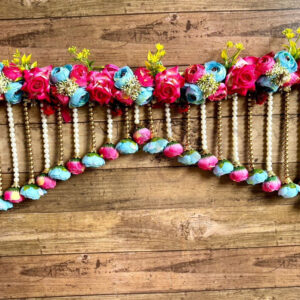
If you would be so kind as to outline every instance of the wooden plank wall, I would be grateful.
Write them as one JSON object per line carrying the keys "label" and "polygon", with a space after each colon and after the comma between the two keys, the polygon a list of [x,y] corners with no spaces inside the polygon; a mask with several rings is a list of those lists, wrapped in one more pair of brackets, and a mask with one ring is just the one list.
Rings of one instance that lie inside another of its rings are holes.
{"label": "wooden plank wall", "polygon": [[[100,170],[87,172],[62,184],[39,201],[28,201],[19,205],[13,210],[0,214],[0,299],[82,299],[159,300],[264,299],[299,300],[300,274],[300,198],[284,200],[272,195],[264,195],[258,187],[252,188],[244,184],[236,184],[225,178],[219,179],[196,168],[188,168],[161,157],[139,153],[110,163]],[[245,54],[260,55],[280,49],[282,43],[281,32],[285,27],[297,28],[300,24],[300,4],[298,0],[235,1],[190,0],[186,1],[164,0],[143,1],[49,0],[1,0],[0,21],[0,45],[1,59],[12,55],[15,48],[32,53],[41,65],[50,64],[59,65],[71,61],[65,49],[73,44],[90,49],[98,65],[109,63],[134,66],[143,65],[148,48],[154,50],[154,44],[161,41],[166,47],[167,55],[163,62],[167,65],[179,64],[181,69],[190,64],[219,58],[220,50],[228,39],[243,42],[246,48]],[[299,179],[300,143],[298,130],[300,109],[298,91],[293,91],[291,107],[291,167],[293,176]],[[282,100],[276,95],[274,113],[274,161],[276,170],[282,173],[282,157],[281,128]],[[8,148],[5,108],[0,106],[1,154],[3,158],[4,184],[7,188],[11,181],[11,161]],[[254,116],[255,158],[258,164],[264,164],[264,107],[256,107]],[[32,124],[36,170],[41,170],[40,122],[37,107],[30,110]],[[245,116],[245,100],[240,99],[239,116],[242,161],[246,163]],[[208,108],[209,146],[215,150],[215,107],[212,103]],[[230,142],[230,104],[224,103],[224,126],[225,152],[229,156],[228,146]],[[83,154],[87,149],[87,111],[83,108],[80,112],[80,131]],[[98,107],[96,114],[97,142],[101,146],[105,130],[105,113]],[[199,134],[198,109],[192,108],[193,142],[196,147]],[[16,132],[19,142],[24,138],[21,109],[16,107]],[[66,156],[71,157],[71,126],[64,124]],[[182,116],[174,114],[174,131],[179,140],[183,137]],[[21,141],[19,146],[21,178],[25,181],[26,173],[24,147]],[[49,126],[52,155],[54,160],[55,138],[55,119],[50,117]],[[155,110],[155,125],[160,131],[163,125],[163,114]],[[118,117],[115,123],[115,136],[120,137],[123,129],[122,122]]]}

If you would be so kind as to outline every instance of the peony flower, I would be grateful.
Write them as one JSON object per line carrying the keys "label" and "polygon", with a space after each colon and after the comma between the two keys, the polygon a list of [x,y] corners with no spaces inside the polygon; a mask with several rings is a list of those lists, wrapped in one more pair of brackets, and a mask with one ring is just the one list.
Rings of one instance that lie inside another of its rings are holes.
{"label": "peony flower", "polygon": [[187,68],[184,73],[185,81],[188,83],[195,84],[205,73],[205,68],[204,66],[199,64],[194,64],[196,65],[192,65]]}
{"label": "peony flower", "polygon": [[153,93],[154,88],[150,87],[141,87],[140,92],[138,96],[135,101],[138,105],[142,106],[149,103],[152,99]]}
{"label": "peony flower", "polygon": [[120,68],[114,75],[114,84],[117,89],[121,89],[130,82],[130,81],[134,76],[133,71],[127,66]]}
{"label": "peony flower", "polygon": [[225,160],[219,160],[217,164],[213,170],[213,173],[217,176],[219,177],[224,175],[229,174],[234,170],[234,167],[232,163],[228,160],[224,159]]}
{"label": "peony flower", "polygon": [[10,82],[7,87],[7,91],[4,94],[4,96],[7,102],[8,102],[11,104],[17,104],[21,102],[22,100],[23,93],[22,90],[21,91],[23,85],[22,82]]}
{"label": "peony flower", "polygon": [[281,186],[281,187],[278,192],[278,195],[283,197],[286,198],[292,198],[297,196],[300,191],[300,187],[299,185],[292,182],[289,183]]}
{"label": "peony flower", "polygon": [[176,142],[169,142],[165,148],[164,151],[164,155],[170,158],[172,158],[178,156],[182,154],[184,149],[183,150],[183,146],[180,143]]}
{"label": "peony flower", "polygon": [[17,81],[21,80],[23,76],[23,72],[21,71],[19,67],[12,63],[11,62],[9,66],[3,66],[2,71],[5,76],[6,77],[13,81]]}
{"label": "peony flower", "polygon": [[244,181],[248,179],[248,174],[249,176],[248,170],[243,166],[237,166],[239,167],[235,167],[233,171],[231,172],[229,176],[231,180],[236,182],[240,182]]}
{"label": "peony flower", "polygon": [[268,175],[266,171],[261,169],[253,169],[249,174],[249,176],[247,180],[247,183],[253,185],[259,184],[264,182],[268,177]]}
{"label": "peony flower", "polygon": [[206,74],[210,74],[214,75],[214,77],[217,82],[220,82],[224,80],[226,76],[226,69],[223,65],[219,63],[214,61],[210,61],[210,62],[205,63],[205,70]]}
{"label": "peony flower", "polygon": [[50,102],[50,95],[49,97],[50,89],[50,75],[52,68],[52,66],[46,66],[48,67],[39,68],[37,67],[30,70],[24,70],[24,77],[25,81],[22,87],[22,90],[28,94],[28,98],[30,99],[43,100]]}
{"label": "peony flower", "polygon": [[12,208],[13,208],[13,204],[7,201],[3,200],[2,196],[1,198],[0,196],[0,211],[6,211]]}
{"label": "peony flower", "polygon": [[187,102],[191,104],[195,104],[198,105],[204,103],[205,99],[203,98],[203,94],[199,87],[197,85],[193,84],[186,83],[184,86],[184,92]]}
{"label": "peony flower", "polygon": [[213,169],[216,165],[218,162],[218,158],[211,154],[204,154],[206,155],[202,155],[202,156],[198,162],[198,167],[203,170],[209,170],[209,171]]}
{"label": "peony flower", "polygon": [[19,203],[23,201],[24,201],[25,197],[20,194],[20,190],[19,188],[11,187],[5,191],[3,197],[4,195],[4,200],[8,201],[12,203]]}
{"label": "peony flower", "polygon": [[127,138],[125,139],[123,139],[117,143],[116,148],[117,151],[122,154],[133,154],[137,152],[138,150],[138,144],[131,139]]}
{"label": "peony flower", "polygon": [[143,67],[138,67],[134,72],[134,74],[137,78],[140,83],[143,87],[153,87],[154,85],[154,80],[152,76],[151,77],[151,72],[147,69]]}
{"label": "peony flower", "polygon": [[85,87],[87,86],[88,78],[88,70],[87,66],[79,64],[80,65],[74,65],[72,68],[70,75],[70,79],[77,83],[80,87]]}
{"label": "peony flower", "polygon": [[36,179],[36,184],[43,189],[47,190],[50,189],[54,189],[56,186],[56,181],[48,176],[47,174],[43,173],[39,175],[38,175]]}
{"label": "peony flower", "polygon": [[85,167],[97,168],[102,166],[105,165],[105,161],[99,154],[92,152],[88,153],[82,158],[82,163],[83,163]]}
{"label": "peony flower", "polygon": [[133,135],[133,138],[136,143],[140,145],[144,144],[149,141],[152,137],[152,135],[151,131],[147,128],[141,128],[137,130],[136,130]]}
{"label": "peony flower", "polygon": [[289,52],[283,50],[276,53],[274,59],[281,64],[281,66],[287,69],[289,73],[292,73],[297,71],[297,63],[294,58]]}
{"label": "peony flower", "polygon": [[64,166],[58,165],[60,166],[56,166],[52,168],[51,168],[48,174],[49,177],[55,180],[59,180],[64,181],[68,180],[71,176],[71,174]]}
{"label": "peony flower", "polygon": [[34,184],[28,184],[26,185],[25,185],[21,188],[20,193],[22,196],[28,199],[35,200],[39,200],[41,196],[45,195],[47,192],[38,186]]}
{"label": "peony flower", "polygon": [[168,143],[169,142],[165,139],[158,137],[154,137],[156,138],[152,138],[148,143],[144,145],[143,150],[143,151],[151,154],[155,154],[163,152]]}
{"label": "peony flower", "polygon": [[113,144],[104,144],[99,150],[98,152],[104,159],[109,160],[114,160],[118,158],[119,157],[119,153],[118,152]]}
{"label": "peony flower", "polygon": [[217,90],[214,94],[209,96],[208,99],[211,101],[219,101],[225,99],[227,95],[227,88],[225,84],[224,83],[220,83],[220,84]]}
{"label": "peony flower", "polygon": [[256,71],[258,74],[258,76],[265,74],[272,69],[275,64],[274,55],[274,53],[272,52],[269,53],[263,56],[258,58],[256,65]]}
{"label": "peony flower", "polygon": [[184,85],[184,78],[180,75],[178,71],[178,67],[177,66],[172,68],[164,70],[164,71],[157,74],[155,78],[155,86],[154,95],[156,96],[157,100],[166,103],[172,103],[176,101],[180,96],[180,90]]}
{"label": "peony flower", "polygon": [[262,187],[263,191],[268,192],[272,192],[277,191],[279,190],[281,186],[281,182],[279,178],[276,176],[271,176],[266,179],[267,180],[263,183]]}
{"label": "peony flower", "polygon": [[77,88],[73,95],[70,97],[69,106],[71,108],[77,107],[76,108],[84,106],[88,101],[89,99],[89,94],[87,90],[84,88],[80,87],[78,88]]}
{"label": "peony flower", "polygon": [[74,158],[70,160],[66,163],[67,170],[68,169],[71,174],[76,175],[82,174],[85,170],[85,166],[81,163],[81,160],[77,158]]}
{"label": "peony flower", "polygon": [[194,150],[189,150],[187,151],[186,151],[181,155],[178,158],[178,162],[179,162],[185,165],[193,165],[197,163],[200,160],[201,156],[198,151]]}
{"label": "peony flower", "polygon": [[57,67],[53,68],[50,75],[50,79],[53,84],[55,84],[62,81],[67,81],[65,80],[69,79],[71,68],[72,70],[72,65],[69,64],[62,67]]}

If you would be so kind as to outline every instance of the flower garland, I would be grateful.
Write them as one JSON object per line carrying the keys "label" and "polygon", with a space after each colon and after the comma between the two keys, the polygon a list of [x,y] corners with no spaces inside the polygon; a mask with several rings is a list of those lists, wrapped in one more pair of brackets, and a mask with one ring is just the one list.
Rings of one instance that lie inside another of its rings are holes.
{"label": "flower garland", "polygon": [[[295,35],[292,29],[284,29],[283,34],[289,39],[285,49],[275,53],[271,52],[261,57],[239,57],[244,48],[241,43],[228,42],[222,52],[223,64],[215,61],[190,66],[181,74],[178,66],[167,68],[163,65],[162,60],[166,53],[163,45],[157,44],[155,53],[149,52],[145,66],[132,70],[129,66],[120,67],[110,64],[97,68],[89,58],[90,52],[87,48],[79,52],[76,47],[68,48],[76,63],[53,68],[52,66],[38,67],[36,62],[31,63],[31,55],[23,55],[17,50],[11,62],[7,61],[0,62],[0,99],[6,101],[13,170],[14,177],[12,187],[2,193],[2,177],[0,169],[0,209],[5,210],[12,207],[11,203],[21,203],[25,198],[37,200],[49,189],[56,187],[56,181],[63,181],[84,172],[85,168],[97,168],[105,165],[106,161],[117,159],[120,154],[135,154],[141,146],[143,151],[152,154],[164,153],[166,157],[172,158],[176,157],[179,163],[186,165],[195,165],[204,170],[212,170],[217,177],[228,174],[230,179],[236,182],[246,181],[250,185],[262,184],[262,189],[267,192],[278,191],[279,195],[285,198],[295,197],[300,191],[300,186],[292,181],[289,172],[289,98],[291,87],[300,83],[300,48],[296,47],[300,36],[300,27]],[[272,133],[273,93],[281,91],[285,106],[284,115],[284,175],[282,180],[274,173],[272,163]],[[255,103],[267,105],[266,128],[266,170],[255,168],[253,142],[253,111]],[[29,175],[28,182],[20,188],[17,146],[14,125],[13,106],[22,102],[23,107],[26,143],[28,158]],[[29,108],[36,102],[40,105],[44,167],[43,172],[34,179],[34,163],[33,159]],[[247,124],[249,168],[242,165],[239,158],[239,133],[238,110],[241,97],[246,97],[248,104]],[[232,106],[231,126],[232,130],[232,161],[226,159],[223,154],[223,123],[222,102],[230,99]],[[216,132],[217,142],[216,153],[208,149],[207,138],[206,109],[210,102],[216,102],[217,110],[217,125]],[[81,157],[79,127],[79,108],[88,104],[89,143],[89,152]],[[57,165],[51,167],[47,119],[47,116],[54,113],[57,117],[57,132],[58,142]],[[96,104],[105,108],[107,119],[107,131],[105,143],[98,148],[94,115]],[[201,141],[199,149],[193,149],[191,145],[191,110],[194,105],[199,105],[201,127],[200,132]],[[63,119],[66,123],[72,120],[74,157],[64,164]],[[185,114],[186,137],[182,142],[176,141],[173,134],[172,115],[177,110]],[[156,131],[153,124],[153,111],[155,107],[163,107],[166,132],[166,138],[156,136]],[[113,115],[124,115],[125,127],[125,137],[114,146]],[[140,121],[140,111],[144,106],[147,111],[148,122]],[[134,122],[134,132],[131,132],[130,119]],[[131,106],[134,113],[133,118],[130,117]],[[233,50],[233,55],[228,54]]]}

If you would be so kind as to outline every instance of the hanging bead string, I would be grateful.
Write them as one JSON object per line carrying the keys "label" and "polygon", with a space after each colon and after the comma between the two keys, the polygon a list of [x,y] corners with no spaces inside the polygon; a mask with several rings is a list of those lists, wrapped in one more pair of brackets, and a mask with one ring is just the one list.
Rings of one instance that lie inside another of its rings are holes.
{"label": "hanging bead string", "polygon": [[190,134],[190,105],[188,105],[188,108],[186,114],[186,144],[185,146],[186,150],[190,150],[191,149]]}
{"label": "hanging bead string", "polygon": [[12,155],[13,173],[13,187],[19,187],[19,167],[17,149],[16,143],[15,130],[14,121],[12,105],[11,104],[7,102],[7,113],[8,119],[9,131],[11,150]]}
{"label": "hanging bead string", "polygon": [[171,118],[170,105],[171,104],[167,103],[165,105],[165,113],[166,121],[167,137],[169,141],[172,141],[173,140],[173,136],[172,127]]}
{"label": "hanging bead string", "polygon": [[155,135],[154,128],[153,115],[152,108],[152,104],[148,103],[150,104],[147,104],[148,110],[148,116],[149,124],[149,128],[153,136]]}
{"label": "hanging bead string", "polygon": [[284,90],[284,122],[284,171],[284,183],[288,184],[288,183],[292,182],[289,172],[289,151],[288,147],[289,141],[289,109],[290,91],[290,87],[286,87]]}
{"label": "hanging bead string", "polygon": [[113,121],[112,117],[111,110],[108,105],[107,107],[107,141],[108,143],[112,143],[113,133]]}
{"label": "hanging bead string", "polygon": [[50,147],[49,146],[48,133],[48,129],[47,116],[44,114],[43,109],[43,102],[40,102],[40,110],[42,126],[43,147],[44,155],[44,169],[43,173],[48,173],[50,169],[51,165],[50,164],[50,155],[49,151]]}
{"label": "hanging bead string", "polygon": [[272,167],[272,121],[273,101],[273,93],[269,93],[268,95],[267,106],[267,126],[266,145],[267,156],[266,159],[266,168],[269,176],[274,176],[274,173]]}
{"label": "hanging bead string", "polygon": [[94,103],[90,101],[89,102],[89,120],[90,138],[90,152],[96,153],[96,134],[95,130],[94,113]]}
{"label": "hanging bead string", "polygon": [[202,154],[206,154],[208,153],[207,136],[207,128],[206,111],[206,105],[207,104],[203,103],[201,104],[200,105],[201,123],[201,140],[202,146],[201,144],[202,150]]}
{"label": "hanging bead string", "polygon": [[125,136],[128,140],[130,137],[130,131],[129,116],[129,111],[127,106],[125,106],[125,117],[124,115],[125,119]]}
{"label": "hanging bead string", "polygon": [[4,196],[3,195],[3,185],[2,170],[2,160],[0,155],[0,197]]}
{"label": "hanging bead string", "polygon": [[134,109],[134,123],[136,128],[137,128],[140,122],[139,115],[139,105],[137,104],[135,104]]}
{"label": "hanging bead string", "polygon": [[233,163],[235,166],[239,166],[240,164],[239,158],[238,135],[238,95],[236,94],[234,94],[232,98],[232,133],[233,153]]}
{"label": "hanging bead string", "polygon": [[57,118],[58,142],[59,145],[58,150],[58,159],[57,163],[58,165],[62,165],[64,164],[63,159],[64,161],[64,155],[63,138],[63,130],[62,126],[63,122],[61,110],[61,108],[60,104],[58,104],[57,109]]}
{"label": "hanging bead string", "polygon": [[248,130],[248,152],[249,166],[250,170],[253,170],[254,168],[254,163],[253,138],[253,96],[248,94],[247,95],[248,113],[248,120],[247,124]]}
{"label": "hanging bead string", "polygon": [[72,110],[73,114],[73,133],[74,151],[74,158],[80,158],[80,149],[79,132],[78,115],[78,110],[77,108],[73,108]]}
{"label": "hanging bead string", "polygon": [[219,160],[222,160],[223,158],[223,154],[222,143],[223,145],[222,136],[222,101],[218,101],[217,106],[217,155]]}
{"label": "hanging bead string", "polygon": [[29,119],[28,104],[28,99],[24,99],[23,104],[23,110],[25,122],[25,132],[27,151],[28,159],[29,171],[29,175],[28,184],[34,184],[35,181],[34,176],[34,164],[33,160],[32,143],[31,131]]}

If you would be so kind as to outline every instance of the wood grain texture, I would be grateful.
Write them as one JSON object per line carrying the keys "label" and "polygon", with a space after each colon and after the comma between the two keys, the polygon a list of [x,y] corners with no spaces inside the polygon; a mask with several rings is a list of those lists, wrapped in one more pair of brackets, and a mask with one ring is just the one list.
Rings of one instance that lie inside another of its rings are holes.
{"label": "wood grain texture", "polygon": [[73,254],[44,256],[0,257],[0,265],[3,271],[0,275],[0,287],[2,295],[14,295],[14,297],[43,296],[100,294],[174,292],[248,288],[293,287],[300,275],[299,262],[299,247],[272,247],[264,248],[221,250],[187,251],[114,253]]}

